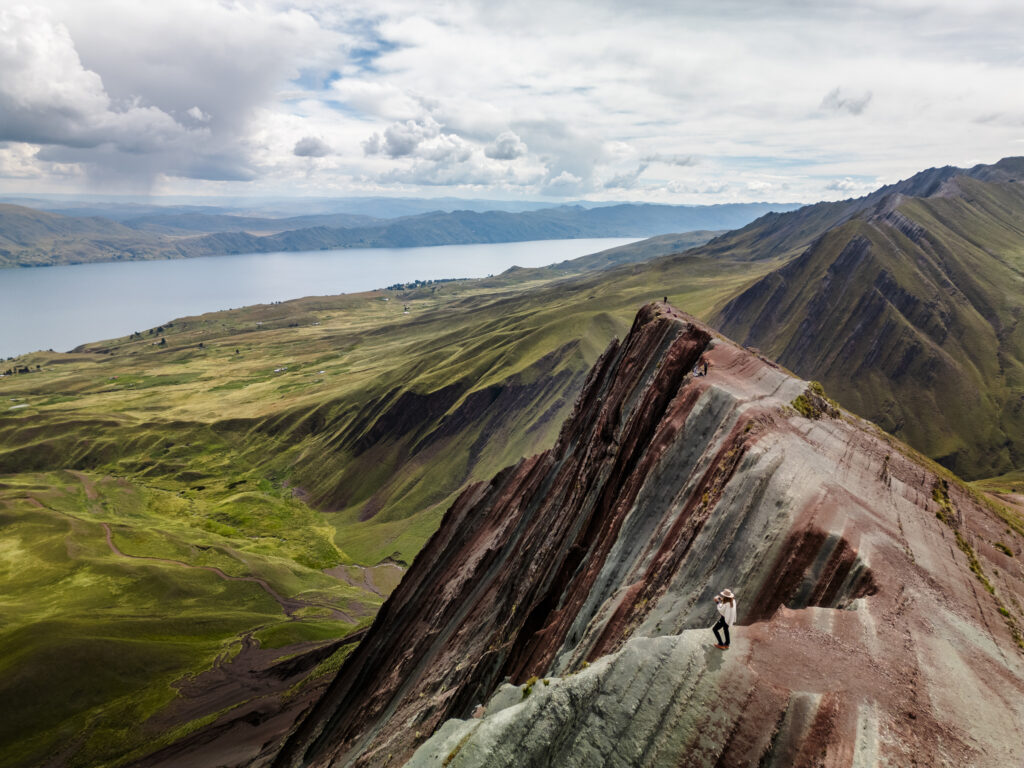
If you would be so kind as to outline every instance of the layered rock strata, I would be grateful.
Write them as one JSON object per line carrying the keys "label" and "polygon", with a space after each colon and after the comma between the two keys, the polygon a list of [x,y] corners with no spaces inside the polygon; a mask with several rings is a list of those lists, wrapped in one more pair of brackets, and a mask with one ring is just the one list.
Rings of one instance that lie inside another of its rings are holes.
{"label": "layered rock strata", "polygon": [[[627,338],[600,357],[554,447],[462,493],[324,696],[276,758],[279,766],[536,766],[1009,765],[1024,760],[1024,660],[1020,630],[1024,585],[1019,561],[992,545],[1020,553],[1021,539],[996,512],[876,428],[836,409],[806,384],[664,304],[643,307]],[[727,586],[738,595],[739,617],[728,652],[712,647],[713,595]],[[711,364],[706,377],[691,373],[701,358]]]}

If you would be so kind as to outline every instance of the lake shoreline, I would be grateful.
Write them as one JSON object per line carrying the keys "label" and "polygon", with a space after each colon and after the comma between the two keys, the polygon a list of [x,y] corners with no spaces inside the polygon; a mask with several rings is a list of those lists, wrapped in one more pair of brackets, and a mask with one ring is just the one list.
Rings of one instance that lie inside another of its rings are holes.
{"label": "lake shoreline", "polygon": [[323,251],[293,251],[57,265],[44,269],[19,267],[0,271],[0,358],[10,358],[41,350],[72,350],[84,344],[144,331],[179,317],[313,296],[359,293],[417,280],[472,279],[499,274],[514,266],[526,268],[546,266],[637,241],[643,238],[579,238],[571,239],[386,248],[348,248]]}

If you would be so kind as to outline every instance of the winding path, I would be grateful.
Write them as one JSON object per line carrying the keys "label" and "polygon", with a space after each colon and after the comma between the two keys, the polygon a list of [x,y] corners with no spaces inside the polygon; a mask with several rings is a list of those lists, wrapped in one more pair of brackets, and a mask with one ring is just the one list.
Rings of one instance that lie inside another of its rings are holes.
{"label": "winding path", "polygon": [[[385,599],[390,593],[384,594],[375,583],[372,577],[372,571],[377,568],[386,567],[393,568],[404,574],[405,569],[393,563],[379,563],[378,565],[369,567],[358,565],[341,565],[322,570],[324,573],[351,586],[368,590]],[[360,581],[355,579],[349,574],[350,567],[359,570],[364,578]]]}
{"label": "winding path", "polygon": [[304,607],[313,607],[322,608],[330,611],[333,617],[353,624],[358,623],[353,617],[335,607],[325,603],[303,600],[296,598],[283,597],[264,579],[253,576],[231,576],[216,566],[200,565],[194,565],[183,561],[159,557],[132,555],[122,552],[113,541],[113,534],[110,526],[107,522],[102,522],[106,537],[106,541],[111,551],[118,556],[133,559],[150,561],[209,571],[226,581],[237,581],[254,583],[258,585],[279,604],[286,615],[293,619],[297,618],[295,614],[300,609]]}

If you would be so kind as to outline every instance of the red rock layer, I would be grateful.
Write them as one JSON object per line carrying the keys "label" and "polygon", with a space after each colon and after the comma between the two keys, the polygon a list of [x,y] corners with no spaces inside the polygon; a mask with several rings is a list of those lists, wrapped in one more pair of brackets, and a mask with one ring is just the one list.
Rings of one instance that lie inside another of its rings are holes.
{"label": "red rock layer", "polygon": [[[1006,663],[1009,689],[1024,693],[1022,670],[1012,635],[1021,587],[1020,574],[999,584],[1006,600],[979,598],[968,558],[971,524],[951,522],[933,493],[937,477],[864,424],[851,419],[810,421],[787,406],[805,386],[754,355],[739,349],[664,304],[642,308],[626,340],[611,345],[595,366],[555,447],[464,491],[383,608],[366,637],[278,757],[277,765],[401,765],[447,718],[465,718],[507,678],[518,683],[533,675],[560,674],[621,648],[630,637],[676,634],[709,624],[709,597],[728,584],[741,595],[740,624],[761,644],[727,663],[743,665],[734,680],[764,680],[767,687],[750,684],[740,705],[719,713],[732,721],[727,740],[693,765],[816,763],[819,754],[831,754],[828,764],[849,766],[858,725],[858,698],[830,697],[819,670],[838,661],[820,652],[833,640],[863,653],[885,654],[884,645],[903,641],[908,621],[928,622],[916,604],[904,617],[906,585],[949,591],[951,608],[973,627],[985,627]],[[883,679],[843,667],[835,669],[873,708],[895,706]],[[991,528],[995,516],[954,487],[952,505],[963,518]],[[947,717],[918,701],[919,725],[947,734]],[[856,600],[863,614],[838,610],[830,633],[807,607],[845,608]],[[794,651],[805,667],[790,667],[786,633],[814,641]],[[907,644],[902,661],[912,678],[927,660]],[[942,753],[975,754],[963,738],[947,740]],[[703,355],[711,364],[709,376],[694,378],[690,372]],[[916,565],[909,536],[923,536],[928,545],[914,544],[926,565]],[[851,639],[866,620],[874,636]],[[980,571],[992,567],[970,550]],[[860,550],[869,544],[870,566]]]}

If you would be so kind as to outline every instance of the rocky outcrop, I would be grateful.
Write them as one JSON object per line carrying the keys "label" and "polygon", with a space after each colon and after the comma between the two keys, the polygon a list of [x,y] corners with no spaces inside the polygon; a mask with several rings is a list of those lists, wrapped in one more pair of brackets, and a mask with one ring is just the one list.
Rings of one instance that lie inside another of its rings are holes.
{"label": "rocky outcrop", "polygon": [[[830,406],[808,409],[799,404],[822,395],[769,362],[721,338],[665,304],[643,307],[625,341],[611,344],[593,370],[555,447],[464,490],[326,693],[277,757],[278,766],[459,766],[1008,765],[1024,759],[1024,660],[1020,630],[1024,586],[1020,565],[990,544],[1013,536],[994,510],[874,427]],[[726,586],[738,594],[739,616],[730,651],[712,647],[713,595]],[[708,376],[691,375],[701,356],[711,364]]]}

